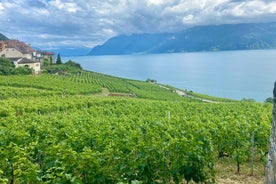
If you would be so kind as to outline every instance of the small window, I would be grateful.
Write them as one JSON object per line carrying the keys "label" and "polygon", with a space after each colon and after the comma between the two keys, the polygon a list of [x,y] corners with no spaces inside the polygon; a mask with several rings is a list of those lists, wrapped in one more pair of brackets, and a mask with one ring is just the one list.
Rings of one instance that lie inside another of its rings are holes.
{"label": "small window", "polygon": [[29,65],[25,65],[24,67],[29,68]]}

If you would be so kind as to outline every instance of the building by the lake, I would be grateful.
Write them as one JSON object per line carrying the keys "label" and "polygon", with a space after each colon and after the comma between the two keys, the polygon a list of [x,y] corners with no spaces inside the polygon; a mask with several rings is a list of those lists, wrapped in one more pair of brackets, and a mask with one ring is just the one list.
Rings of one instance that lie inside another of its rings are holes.
{"label": "building by the lake", "polygon": [[53,52],[41,51],[37,51],[32,48],[30,44],[27,44],[21,41],[13,39],[9,40],[0,41],[0,57],[8,58],[9,59],[14,63],[15,67],[26,67],[30,68],[34,70],[35,74],[39,74],[41,71],[41,67],[45,61],[52,63],[54,62],[54,54]]}

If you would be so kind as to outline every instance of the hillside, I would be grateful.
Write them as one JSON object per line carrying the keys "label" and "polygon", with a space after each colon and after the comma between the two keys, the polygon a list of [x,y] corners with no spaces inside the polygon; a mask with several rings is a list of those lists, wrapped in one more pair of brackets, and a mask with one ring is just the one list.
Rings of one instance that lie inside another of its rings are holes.
{"label": "hillside", "polygon": [[[173,87],[154,83],[120,78],[87,71],[82,71],[78,74],[26,76],[19,75],[7,76],[0,76],[0,157],[0,183],[7,183],[66,183],[178,183],[192,181],[204,183],[249,183],[261,183],[263,179],[263,170],[266,164],[266,154],[271,126],[271,116],[272,108],[271,104],[248,102],[231,102],[207,103],[197,99],[178,95]],[[254,176],[250,175],[252,148],[252,131],[255,137],[254,157]]]}
{"label": "hillside", "polygon": [[87,47],[79,46],[69,46],[71,47],[65,46],[60,46],[56,48],[50,48],[51,52],[58,53],[60,53],[62,57],[75,56],[82,56],[87,55],[87,54],[91,49]]}
{"label": "hillside", "polygon": [[8,40],[8,38],[4,35],[0,33],[0,40]]}
{"label": "hillside", "polygon": [[260,49],[276,49],[276,23],[253,23],[251,24],[232,24],[222,25],[200,26],[190,28],[180,32],[172,33],[142,34],[124,35],[113,37],[103,44],[95,47],[90,51],[89,55],[114,55],[127,54],[150,53],[160,53],[183,52],[208,51],[237,50]]}

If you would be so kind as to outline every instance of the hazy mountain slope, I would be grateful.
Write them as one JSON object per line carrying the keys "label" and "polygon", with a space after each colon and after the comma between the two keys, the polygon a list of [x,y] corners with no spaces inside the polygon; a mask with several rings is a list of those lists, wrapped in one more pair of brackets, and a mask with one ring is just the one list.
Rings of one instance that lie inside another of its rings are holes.
{"label": "hazy mountain slope", "polygon": [[46,49],[53,52],[56,54],[61,53],[59,54],[63,57],[74,56],[82,56],[87,55],[87,54],[90,50],[90,48],[82,46],[69,46],[71,47],[65,46],[61,46],[56,48],[52,48]]}
{"label": "hazy mountain slope", "polygon": [[163,43],[161,42],[171,35],[170,34],[166,33],[162,34],[140,34],[126,35],[122,35],[109,39],[105,44],[98,46],[94,47],[91,51],[90,54],[94,55],[117,54],[126,54],[141,53],[145,53],[152,52],[152,50],[162,44]]}
{"label": "hazy mountain slope", "polygon": [[0,40],[8,40],[8,38],[4,35],[0,33]]}
{"label": "hazy mountain slope", "polygon": [[207,51],[228,50],[264,49],[271,49],[276,48],[276,23],[254,23],[250,24],[232,24],[222,25],[200,26],[194,27],[180,32],[172,33],[144,34],[122,35],[114,37],[110,39],[102,45],[96,46],[90,51],[89,55],[117,55],[124,54],[147,53],[158,53],[181,52]]}

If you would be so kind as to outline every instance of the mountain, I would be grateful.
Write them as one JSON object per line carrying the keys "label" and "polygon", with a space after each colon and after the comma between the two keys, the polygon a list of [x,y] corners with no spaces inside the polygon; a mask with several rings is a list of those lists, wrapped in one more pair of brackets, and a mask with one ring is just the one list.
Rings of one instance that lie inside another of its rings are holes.
{"label": "mountain", "polygon": [[160,47],[163,42],[164,41],[165,41],[167,37],[171,37],[169,33],[164,33],[160,34],[134,34],[129,36],[125,35],[121,35],[110,39],[105,43],[103,45],[97,46],[92,49],[90,53],[90,55],[103,55],[108,54],[110,55],[115,54],[113,55],[120,54],[130,54],[144,52],[148,53],[149,52],[156,47]]}
{"label": "mountain", "polygon": [[49,48],[48,50],[53,52],[57,55],[59,52],[62,57],[75,56],[82,56],[87,55],[87,54],[91,49],[87,47],[83,47],[81,46],[77,47],[73,46],[74,47],[62,46],[64,47],[54,48]]}
{"label": "mountain", "polygon": [[4,35],[0,33],[0,40],[8,40],[8,38]]}
{"label": "mountain", "polygon": [[117,55],[128,54],[151,53],[193,52],[202,51],[211,51],[234,50],[264,49],[276,49],[276,23],[251,23],[249,24],[228,24],[220,25],[198,26],[187,29],[180,32],[170,33],[143,34],[121,35],[111,38],[103,44],[95,47],[89,52],[89,55]]}

